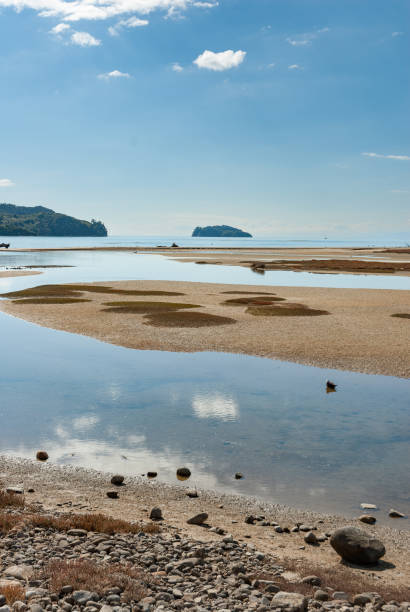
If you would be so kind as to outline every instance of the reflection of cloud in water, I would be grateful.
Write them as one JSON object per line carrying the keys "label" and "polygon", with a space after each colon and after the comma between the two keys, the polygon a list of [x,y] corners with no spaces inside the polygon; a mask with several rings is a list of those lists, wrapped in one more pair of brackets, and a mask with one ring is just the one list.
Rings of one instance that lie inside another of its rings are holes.
{"label": "reflection of cloud in water", "polygon": [[199,418],[215,418],[224,421],[233,421],[239,419],[239,406],[233,398],[227,395],[223,395],[222,393],[216,393],[211,395],[203,394],[199,394],[195,395],[192,401],[192,405],[195,415]]}
{"label": "reflection of cloud in water", "polygon": [[73,419],[72,425],[74,430],[81,431],[86,431],[93,428],[100,420],[98,416],[90,414],[91,415],[84,415],[80,417]]}

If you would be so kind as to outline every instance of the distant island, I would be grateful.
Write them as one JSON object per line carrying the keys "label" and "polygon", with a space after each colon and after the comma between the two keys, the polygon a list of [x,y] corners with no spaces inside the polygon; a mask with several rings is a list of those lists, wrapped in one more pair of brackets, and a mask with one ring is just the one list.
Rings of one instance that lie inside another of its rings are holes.
{"label": "distant island", "polygon": [[253,236],[249,233],[245,232],[240,229],[225,225],[218,225],[216,226],[196,227],[192,233],[192,237],[243,237],[250,238]]}
{"label": "distant island", "polygon": [[105,226],[101,221],[91,220],[91,222],[80,220],[70,216],[58,213],[42,206],[17,206],[12,204],[4,203],[0,205],[0,235],[9,236],[107,236],[107,230]]}

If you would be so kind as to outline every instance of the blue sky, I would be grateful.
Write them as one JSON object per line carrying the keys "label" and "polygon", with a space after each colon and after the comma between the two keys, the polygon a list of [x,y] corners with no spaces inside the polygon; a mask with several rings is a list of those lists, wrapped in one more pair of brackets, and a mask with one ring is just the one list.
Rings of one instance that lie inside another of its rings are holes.
{"label": "blue sky", "polygon": [[0,0],[0,200],[20,204],[40,204],[83,218],[102,218],[112,234],[188,234],[195,225],[223,223],[244,227],[257,235],[335,237],[392,233],[410,234],[409,0],[70,0]]}

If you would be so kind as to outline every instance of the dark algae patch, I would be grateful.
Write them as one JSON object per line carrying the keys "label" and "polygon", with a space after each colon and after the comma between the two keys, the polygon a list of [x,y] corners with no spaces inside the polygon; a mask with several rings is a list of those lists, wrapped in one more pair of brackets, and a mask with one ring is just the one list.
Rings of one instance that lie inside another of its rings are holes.
{"label": "dark algae patch", "polygon": [[164,302],[160,302],[140,301],[136,302],[130,301],[125,301],[121,302],[107,302],[102,305],[110,307],[102,310],[105,312],[124,313],[130,313],[143,314],[164,312],[171,311],[194,308],[200,308],[200,305],[180,303]]}
{"label": "dark algae patch", "polygon": [[284,301],[284,298],[271,296],[273,297],[268,298],[264,296],[259,297],[241,297],[225,300],[222,304],[232,306],[255,305],[267,305],[276,302],[280,301]]}
{"label": "dark algae patch", "polygon": [[57,304],[69,304],[85,302],[90,302],[90,300],[82,298],[60,297],[40,297],[36,298],[30,298],[14,300],[13,301],[14,304],[50,304],[48,305]]}
{"label": "dark algae patch", "polygon": [[246,294],[253,295],[261,295],[265,296],[266,295],[274,296],[277,294],[273,293],[264,292],[248,291],[236,291],[228,290],[230,291],[225,291],[221,292],[221,294],[225,294],[242,295],[248,295]]}
{"label": "dark algae patch", "polygon": [[357,273],[393,274],[396,272],[410,272],[410,263],[400,262],[387,262],[377,261],[330,259],[314,260],[288,260],[241,262],[242,263],[249,263],[254,271],[263,270],[285,270],[315,272],[334,272]]}
{"label": "dark algae patch", "polygon": [[165,327],[194,328],[225,325],[236,323],[236,320],[232,318],[198,312],[163,312],[165,313],[151,314],[144,317],[147,321],[145,324],[158,327]]}
{"label": "dark algae patch", "polygon": [[109,286],[99,286],[75,284],[69,284],[61,285],[58,284],[54,285],[42,285],[22,290],[1,294],[0,297],[9,298],[45,297],[57,296],[62,296],[79,297],[85,292],[101,293],[106,294],[115,294],[131,296],[180,296],[185,294],[179,292],[157,291],[129,290],[115,289]]}
{"label": "dark algae patch", "polygon": [[328,311],[316,309],[312,309],[303,304],[293,303],[288,303],[282,304],[260,305],[250,305],[246,310],[246,312],[255,316],[277,316],[281,317],[298,316],[313,316],[330,315]]}
{"label": "dark algae patch", "polygon": [[397,318],[410,319],[410,313],[395,313],[390,316]]}

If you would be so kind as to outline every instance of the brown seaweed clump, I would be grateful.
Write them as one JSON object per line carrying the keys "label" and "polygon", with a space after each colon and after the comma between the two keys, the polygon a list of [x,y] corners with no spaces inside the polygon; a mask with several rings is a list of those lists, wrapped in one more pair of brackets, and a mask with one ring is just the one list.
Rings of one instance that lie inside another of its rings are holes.
{"label": "brown seaweed clump", "polygon": [[283,304],[259,305],[252,305],[247,308],[246,312],[255,316],[278,316],[282,317],[297,316],[313,316],[330,315],[328,311],[310,308],[303,304],[287,302]]}
{"label": "brown seaweed clump", "polygon": [[119,313],[127,314],[125,313],[146,314],[157,313],[202,307],[199,305],[182,303],[141,301],[120,301],[118,302],[107,302],[102,305],[110,307],[103,309],[104,312]]}
{"label": "brown seaweed clump", "polygon": [[37,298],[30,298],[13,300],[13,304],[44,304],[48,305],[59,304],[71,304],[85,302],[90,302],[90,300],[82,298],[62,297],[39,297]]}
{"label": "brown seaweed clump", "polygon": [[145,325],[150,325],[156,327],[167,327],[190,328],[208,327],[213,326],[230,325],[236,323],[236,320],[228,317],[199,312],[163,312],[165,313],[150,314],[145,317],[146,321]]}
{"label": "brown seaweed clump", "polygon": [[410,313],[395,313],[390,316],[397,318],[410,319]]}
{"label": "brown seaweed clump", "polygon": [[257,297],[239,297],[231,299],[225,300],[222,305],[234,306],[238,306],[265,305],[273,304],[275,302],[279,302],[284,301],[284,298],[274,296],[268,297],[264,295]]}

